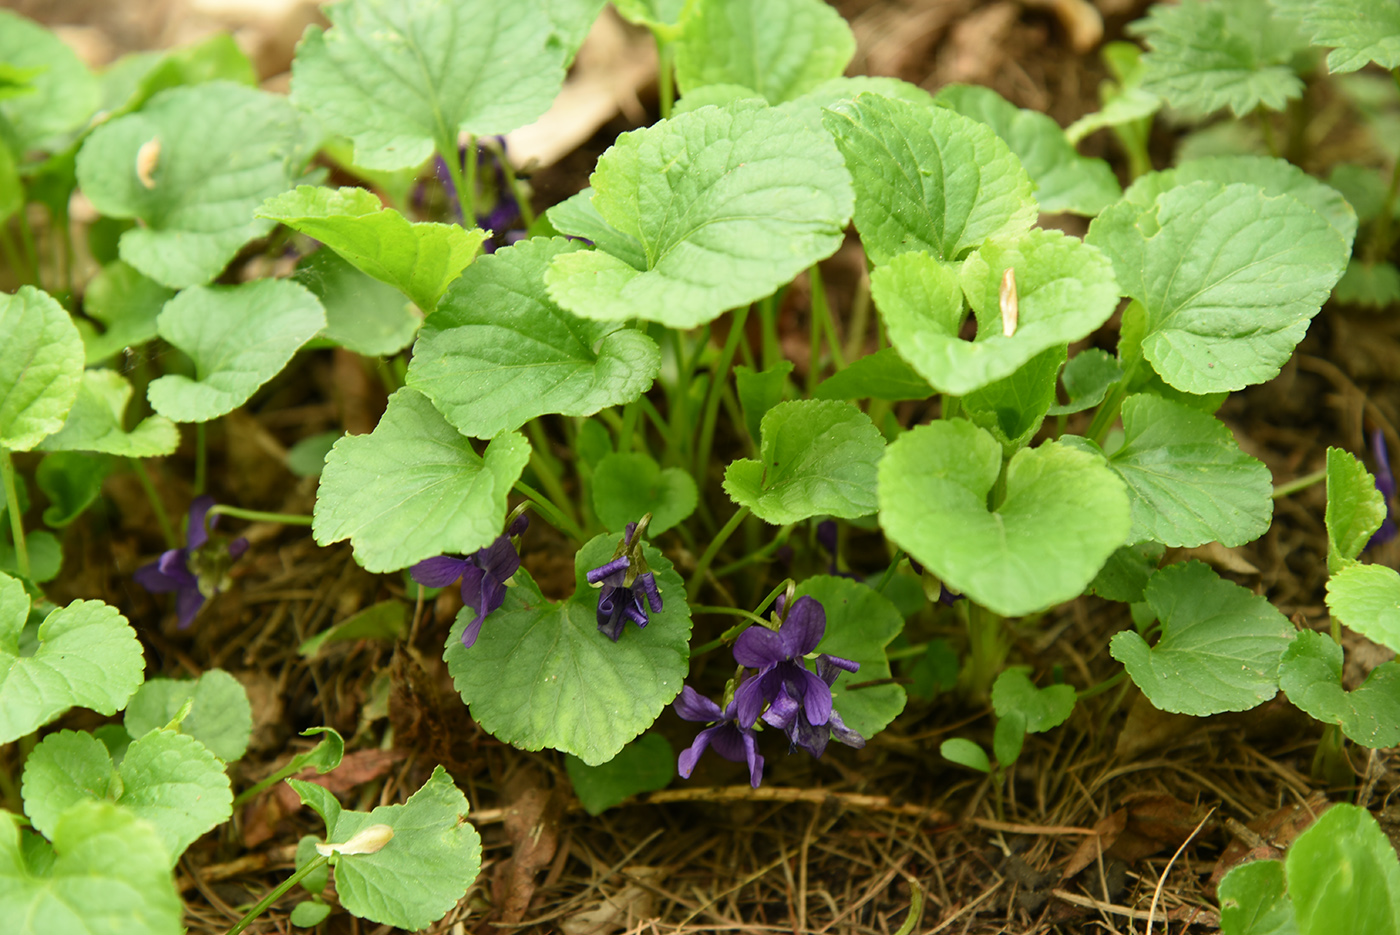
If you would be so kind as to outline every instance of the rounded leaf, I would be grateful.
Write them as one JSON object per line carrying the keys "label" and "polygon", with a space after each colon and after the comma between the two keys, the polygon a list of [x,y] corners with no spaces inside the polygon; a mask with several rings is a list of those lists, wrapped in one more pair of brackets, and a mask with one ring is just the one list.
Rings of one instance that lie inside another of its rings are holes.
{"label": "rounded leaf", "polygon": [[61,429],[77,396],[82,378],[84,357],[81,339],[67,312],[47,293],[29,286],[21,286],[15,294],[0,294],[0,331],[5,337],[0,354],[0,447],[15,451],[29,451],[47,436]]}

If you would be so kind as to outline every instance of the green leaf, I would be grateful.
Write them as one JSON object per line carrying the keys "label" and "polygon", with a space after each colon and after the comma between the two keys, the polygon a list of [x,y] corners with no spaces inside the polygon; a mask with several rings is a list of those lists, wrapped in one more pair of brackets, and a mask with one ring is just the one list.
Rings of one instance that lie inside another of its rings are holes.
{"label": "green leaf", "polygon": [[1099,111],[1084,115],[1064,130],[1066,139],[1075,146],[1086,136],[1100,129],[1111,128],[1141,139],[1145,149],[1145,137],[1152,118],[1162,106],[1160,96],[1142,89],[1141,49],[1134,43],[1122,41],[1105,43],[1100,55],[1117,81],[1100,81],[1099,95],[1102,105]]}
{"label": "green leaf", "polygon": [[608,223],[599,212],[593,201],[594,191],[590,186],[547,210],[547,219],[559,233],[591,241],[599,250],[622,260],[636,269],[645,269],[648,263],[646,251],[636,237],[618,230]]}
{"label": "green leaf", "polygon": [[396,354],[412,343],[422,321],[420,315],[396,288],[381,282],[362,272],[331,249],[317,250],[299,263],[294,279],[309,290],[321,302],[326,318],[326,325],[316,339],[332,342],[367,357],[387,357]]}
{"label": "green leaf", "polygon": [[349,537],[358,562],[370,572],[389,572],[442,553],[469,554],[491,543],[502,533],[509,491],[528,461],[530,448],[523,436],[513,432],[499,434],[479,456],[466,438],[453,428],[421,393],[405,388],[394,393],[376,429],[368,435],[342,437],[327,456],[316,503],[313,531],[317,543],[324,546]]}
{"label": "green leaf", "polygon": [[1299,19],[1303,33],[1313,45],[1333,48],[1327,59],[1328,71],[1332,74],[1341,74],[1355,71],[1374,61],[1387,70],[1400,66],[1400,9],[1382,0],[1270,0],[1272,6],[1281,13]]}
{"label": "green leaf", "polygon": [[59,818],[52,832],[53,846],[39,851],[23,843],[17,818],[0,810],[0,917],[18,922],[13,935],[51,935],[76,931],[89,935],[182,935],[183,907],[170,873],[170,862],[156,829],[130,812],[108,802],[81,802]]}
{"label": "green leaf", "polygon": [[1377,309],[1389,308],[1400,301],[1400,269],[1388,262],[1369,263],[1354,257],[1349,263],[1346,272],[1334,289],[1332,297],[1335,302]]}
{"label": "green leaf", "polygon": [[7,10],[0,10],[0,61],[13,70],[22,70],[26,77],[26,93],[0,96],[0,121],[9,125],[5,135],[16,156],[22,158],[31,150],[56,151],[69,145],[68,137],[86,124],[99,104],[99,86],[97,80],[68,45],[47,29],[32,21]]}
{"label": "green leaf", "polygon": [[828,136],[793,113],[747,103],[724,109],[707,107],[622,136],[599,160],[592,177],[592,206],[613,228],[635,239],[642,247],[647,261],[641,268],[605,250],[566,252],[554,258],[544,278],[552,300],[581,317],[605,320],[639,318],[677,328],[695,327],[713,320],[725,311],[763,298],[839,247],[853,205],[849,177]]}
{"label": "green leaf", "polygon": [[46,293],[29,286],[21,286],[15,294],[0,294],[0,333],[6,337],[0,355],[0,446],[16,452],[30,450],[44,438],[62,427],[77,395],[82,378],[83,352],[81,340],[69,316],[59,304]]}
{"label": "green leaf", "polygon": [[1346,241],[1319,213],[1288,195],[1269,197],[1258,185],[1199,182],[1171,188],[1146,208],[1126,201],[1107,209],[1092,222],[1087,239],[1110,256],[1121,287],[1144,306],[1146,319],[1141,352],[1169,385],[1183,391],[1200,394],[1234,390],[1275,377],[1345,268],[1350,250]]}
{"label": "green leaf", "polygon": [[989,512],[988,499],[1002,469],[1002,448],[990,434],[961,419],[916,427],[892,443],[879,469],[880,522],[886,534],[950,587],[1004,616],[1026,615],[1080,595],[1115,549],[1124,543],[1130,526],[1129,500],[1121,482],[1096,456],[1054,442],[1018,452],[1006,466],[1004,498]]}
{"label": "green leaf", "polygon": [[978,745],[972,741],[961,738],[953,738],[943,741],[940,747],[940,753],[945,759],[963,766],[985,773],[990,772],[991,767],[989,759],[985,751]]}
{"label": "green leaf", "polygon": [[124,55],[104,70],[100,77],[103,94],[100,118],[110,119],[138,110],[157,93],[175,87],[222,80],[253,87],[258,85],[258,75],[254,66],[229,33],[223,31],[196,43],[164,52],[146,52]]}
{"label": "green leaf", "polygon": [[194,359],[196,379],[171,373],[152,381],[148,388],[148,400],[159,413],[178,422],[205,422],[230,412],[247,401],[258,388],[278,374],[301,346],[327,325],[323,308],[311,292],[291,280],[261,279],[234,286],[202,286],[185,289],[165,306],[158,319],[159,335]]}
{"label": "green leaf", "polygon": [[307,900],[296,905],[290,914],[289,920],[294,927],[312,928],[318,925],[327,918],[332,908],[326,903],[318,900]]}
{"label": "green leaf", "polygon": [[[46,531],[30,531],[24,537],[29,556],[30,571],[27,579],[37,585],[53,580],[60,571],[63,557],[61,544],[55,536]],[[0,532],[0,573],[23,577],[19,572],[17,556],[13,547],[11,534],[8,528]]]}
{"label": "green leaf", "polygon": [[844,577],[821,575],[808,578],[796,588],[795,597],[811,596],[821,603],[826,614],[826,632],[815,651],[853,660],[861,666],[856,673],[842,674],[832,687],[833,703],[847,726],[868,739],[886,728],[904,708],[906,701],[905,689],[897,684],[874,685],[852,691],[851,685],[891,678],[887,647],[904,630],[904,619],[890,599],[864,584]]}
{"label": "green leaf", "polygon": [[997,721],[994,729],[993,742],[993,752],[1000,770],[1005,770],[1017,760],[1023,748],[1026,734],[1026,718],[1020,711],[1012,710]]}
{"label": "green leaf", "polygon": [[4,223],[24,206],[25,199],[24,186],[19,176],[15,158],[7,147],[0,140],[0,223]]}
{"label": "green leaf", "polygon": [[343,843],[370,826],[384,824],[393,829],[393,837],[375,853],[338,855],[334,859],[336,890],[341,904],[354,915],[376,922],[413,931],[423,929],[446,914],[460,900],[479,872],[481,860],[480,836],[467,819],[469,803],[441,766],[436,766],[429,780],[402,805],[379,806],[369,813],[325,807],[330,794],[315,784],[289,779],[288,784],[327,821],[327,842]]}
{"label": "green leaf", "polygon": [[1334,575],[1353,562],[1385,520],[1387,513],[1386,498],[1376,486],[1374,479],[1359,460],[1343,449],[1329,447],[1327,451],[1327,502],[1325,518],[1328,535],[1328,572]]}
{"label": "green leaf", "polygon": [[991,693],[992,704],[999,718],[1005,718],[1014,713],[1024,718],[1024,731],[1028,733],[1044,732],[1062,724],[1072,712],[1076,701],[1076,690],[1068,684],[1054,684],[1039,689],[1029,678],[1030,666],[1013,666],[1004,670],[994,682]]}
{"label": "green leaf", "polygon": [[1041,212],[1052,213],[1064,212],[1092,216],[1121,198],[1122,190],[1107,161],[1079,156],[1054,119],[1040,112],[1016,107],[990,88],[953,84],[942,87],[935,99],[938,104],[988,126],[1004,141],[1019,160],[1035,186],[1035,197]]}
{"label": "green leaf", "polygon": [[612,453],[602,458],[594,468],[593,485],[593,503],[596,514],[605,527],[615,533],[622,533],[628,523],[637,522],[646,512],[653,515],[647,530],[652,537],[676,525],[693,513],[698,503],[698,492],[695,481],[685,470],[675,467],[663,469],[649,456],[639,453]]}
{"label": "green leaf", "polygon": [[1393,650],[1400,648],[1400,574],[1388,567],[1377,565],[1350,564],[1331,576],[1328,580],[1326,602],[1333,617],[1352,630]]}
{"label": "green leaf", "polygon": [[877,505],[875,494],[876,466],[884,452],[884,439],[869,418],[849,402],[824,400],[779,402],[762,417],[760,460],[742,459],[731,463],[725,472],[724,489],[731,499],[770,524],[783,525],[821,514],[850,519],[875,513]]}
{"label": "green leaf", "polygon": [[1117,360],[1107,352],[1093,347],[1079,352],[1069,360],[1061,374],[1060,379],[1070,402],[1063,405],[1052,405],[1047,412],[1051,415],[1065,415],[1086,410],[1098,405],[1105,397],[1110,386],[1122,378],[1122,369]]}
{"label": "green leaf", "polygon": [[44,524],[58,530],[72,522],[85,511],[99,496],[103,482],[115,469],[111,458],[80,452],[55,452],[44,457],[35,472],[36,482],[51,503],[43,512]]}
{"label": "green leaf", "polygon": [[105,265],[88,284],[83,301],[83,313],[104,327],[100,333],[86,319],[75,322],[84,342],[87,365],[95,364],[129,347],[139,347],[157,336],[157,317],[163,306],[176,293],[118,259]]}
{"label": "green leaf", "polygon": [[1161,543],[1145,542],[1117,548],[1088,587],[1090,591],[1106,599],[1126,603],[1141,603],[1145,598],[1145,586],[1158,568],[1165,549]]}
{"label": "green leaf", "polygon": [[607,0],[541,0],[545,14],[553,24],[554,32],[551,43],[563,51],[563,66],[567,69],[574,60],[576,54],[605,5]]}
{"label": "green leaf", "polygon": [[1133,183],[1124,195],[1124,200],[1149,208],[1159,195],[1175,187],[1201,181],[1230,185],[1244,183],[1258,187],[1269,197],[1288,195],[1317,212],[1350,244],[1357,230],[1357,213],[1332,186],[1322,182],[1283,159],[1262,156],[1234,155],[1208,157],[1184,161],[1174,168],[1146,174]]}
{"label": "green leaf", "polygon": [[209,669],[195,680],[152,679],[143,684],[127,705],[124,721],[127,732],[134,738],[141,738],[149,732],[168,726],[175,719],[186,702],[191,702],[191,708],[178,725],[178,731],[199,741],[225,763],[241,759],[247,748],[253,725],[251,705],[241,682],[222,669]]}
{"label": "green leaf", "polygon": [[1133,516],[1129,542],[1151,539],[1173,547],[1195,547],[1215,540],[1230,548],[1255,540],[1268,529],[1273,510],[1272,475],[1265,465],[1241,451],[1229,429],[1213,417],[1181,404],[1148,394],[1130,396],[1122,406],[1124,442],[1107,460],[1128,487]]}
{"label": "green leaf", "polygon": [[756,449],[760,441],[762,419],[774,406],[781,402],[788,379],[794,368],[792,361],[780,360],[766,370],[758,371],[743,365],[735,366],[735,380],[746,429]]}
{"label": "green leaf", "polygon": [[1294,635],[1293,625],[1264,598],[1220,577],[1205,564],[1193,561],[1164,568],[1153,575],[1146,588],[1146,601],[1157,613],[1163,636],[1152,648],[1135,630],[1116,633],[1110,644],[1110,654],[1124,665],[1133,680],[1158,710],[1197,716],[1247,710],[1273,698],[1277,691],[1279,660]]}
{"label": "green leaf", "polygon": [[403,637],[406,627],[406,604],[396,599],[390,599],[370,606],[339,623],[305,640],[298,649],[299,654],[305,657],[314,657],[325,643],[337,641],[369,639],[394,640]]}
{"label": "green leaf", "polygon": [[1284,109],[1288,100],[1301,96],[1303,84],[1288,64],[1293,53],[1304,46],[1293,22],[1274,17],[1268,4],[1252,0],[1184,0],[1176,5],[1157,4],[1150,8],[1147,17],[1130,25],[1128,33],[1143,38],[1149,49],[1143,57],[1143,90],[1163,96],[1171,106],[1189,116],[1204,116],[1228,106],[1237,118],[1249,114],[1259,107],[1277,111]]}
{"label": "green leaf", "polygon": [[488,0],[348,0],[325,8],[333,28],[309,27],[300,41],[292,70],[292,102],[314,114],[332,133],[353,139],[355,164],[385,171],[419,166],[437,148],[453,155],[461,131],[475,135],[503,134],[529,123],[547,111],[563,81],[561,49],[550,48],[554,26],[535,0],[501,3]]}
{"label": "green leaf", "polygon": [[870,398],[890,401],[925,400],[937,392],[899,354],[893,347],[881,349],[858,359],[818,385],[812,395],[818,399],[859,399]]}
{"label": "green leaf", "polygon": [[53,838],[62,816],[77,802],[110,799],[156,828],[172,865],[195,839],[232,816],[232,791],[222,762],[194,738],[167,730],[155,730],[130,742],[119,768],[114,769],[110,755],[102,742],[88,733],[65,731],[52,734],[39,743],[26,761],[23,779],[25,809],[36,829]]}
{"label": "green leaf", "polygon": [[561,308],[547,295],[543,279],[552,259],[579,251],[582,246],[560,239],[535,238],[482,258],[464,273],[423,326],[407,376],[407,384],[429,396],[442,413],[464,434],[485,438],[519,426],[540,415],[554,413],[580,417],[635,400],[650,387],[661,364],[657,344],[642,331],[619,323],[582,320]]}
{"label": "green leaf", "polygon": [[670,743],[658,733],[646,733],[625,747],[614,758],[603,764],[591,767],[573,755],[565,756],[565,766],[576,795],[588,814],[596,816],[636,794],[663,789],[670,783],[676,772],[676,755]]}
{"label": "green leaf", "polygon": [[308,437],[300,440],[289,449],[287,456],[287,468],[298,477],[319,477],[322,472],[325,460],[335,443],[343,436],[343,432],[333,430]]}
{"label": "green leaf", "polygon": [[603,535],[592,539],[576,553],[576,591],[568,600],[556,604],[545,600],[526,571],[519,571],[501,609],[492,612],[471,649],[461,646],[460,635],[473,614],[469,607],[459,613],[443,655],[449,670],[474,719],[494,736],[523,750],[551,747],[576,756],[592,767],[605,763],[643,732],[679,693],[688,668],[690,619],[683,582],[668,560],[655,548],[644,547],[664,604],[643,630],[630,626],[615,644],[597,629],[596,608],[599,591],[586,583],[586,572],[610,560],[618,537]]}
{"label": "green leaf", "polygon": [[308,767],[316,769],[318,774],[324,774],[338,767],[344,755],[344,740],[338,732],[328,727],[314,727],[301,732],[301,737],[320,733],[323,737],[311,750],[294,756],[279,772],[288,776],[294,775]]}
{"label": "green leaf", "polygon": [[246,242],[271,232],[272,222],[253,216],[262,201],[288,188],[299,177],[314,148],[298,112],[285,97],[223,81],[162,91],[139,112],[100,125],[87,139],[77,157],[77,179],[83,191],[101,214],[143,222],[121,234],[120,255],[125,262],[165,286],[180,288],[208,283],[220,274]]}
{"label": "green leaf", "polygon": [[1325,634],[1305,630],[1299,633],[1281,659],[1279,669],[1279,685],[1294,705],[1318,721],[1338,725],[1346,736],[1357,743],[1370,748],[1390,747],[1400,743],[1400,663],[1386,662],[1373,669],[1363,684],[1353,691],[1346,691],[1342,684],[1343,648]]}
{"label": "green leaf", "polygon": [[20,636],[29,615],[29,600],[20,581],[0,573],[0,745],[29,734],[76,705],[109,715],[122,708],[141,682],[145,662],[134,630],[114,607],[98,601],[75,601],[50,613],[37,628],[38,648],[31,654],[21,656]]}
{"label": "green leaf", "polygon": [[702,0],[688,20],[676,47],[676,76],[682,95],[707,85],[730,84],[754,89],[772,104],[789,101],[842,74],[856,51],[856,42],[850,28],[838,12],[822,0]]}
{"label": "green leaf", "polygon": [[366,274],[395,287],[426,312],[433,311],[446,289],[474,259],[488,232],[444,223],[410,223],[401,213],[383,205],[378,197],[364,188],[333,189],[303,185],[262,202],[256,216],[275,220],[319,241]]}
{"label": "green leaf", "polygon": [[[962,396],[1010,375],[1041,352],[1088,336],[1113,314],[1120,295],[1108,260],[1095,249],[1058,231],[1034,231],[1015,241],[990,243],[970,256],[960,271],[923,253],[901,256],[872,273],[872,295],[887,325],[891,342],[905,359],[939,391]],[[1005,269],[1014,269],[1018,298],[1018,319],[1013,335],[1006,336],[998,297]],[[965,341],[959,336],[966,314],[963,303],[964,292],[977,316],[977,340]]]}
{"label": "green leaf", "polygon": [[[302,877],[300,885],[307,891],[318,895],[323,893],[329,882],[329,864],[324,864],[310,870]],[[318,856],[316,845],[321,843],[316,835],[306,834],[299,839],[294,860],[296,868],[299,871]]]}
{"label": "green leaf", "polygon": [[1284,865],[1281,861],[1264,859],[1237,866],[1227,873],[1218,886],[1218,896],[1221,908],[1220,923],[1222,935],[1298,935],[1292,903],[1285,892]]}
{"label": "green leaf", "polygon": [[830,106],[823,121],[843,154],[854,181],[856,196],[855,223],[868,256],[879,265],[906,251],[925,252],[951,262],[991,239],[1013,238],[1029,229],[1038,217],[1032,182],[1011,150],[989,127],[944,108],[928,107],[869,93]]}
{"label": "green leaf", "polygon": [[1400,927],[1400,862],[1390,841],[1369,811],[1352,805],[1336,802],[1290,846],[1285,862],[1289,892],[1296,912],[1299,935],[1331,935],[1341,922],[1351,932],[1393,935]]}
{"label": "green leaf", "polygon": [[1009,376],[993,382],[964,396],[962,404],[966,417],[975,424],[992,433],[1008,456],[1026,445],[1040,429],[1049,408],[1054,402],[1057,376],[1066,359],[1067,348],[1062,345],[1041,352]]}
{"label": "green leaf", "polygon": [[95,452],[135,458],[153,457],[171,454],[179,446],[179,432],[174,423],[163,415],[146,417],[129,432],[124,429],[126,412],[133,390],[125,378],[115,370],[95,369],[84,371],[76,400],[62,428],[36,446],[44,451],[74,451]]}

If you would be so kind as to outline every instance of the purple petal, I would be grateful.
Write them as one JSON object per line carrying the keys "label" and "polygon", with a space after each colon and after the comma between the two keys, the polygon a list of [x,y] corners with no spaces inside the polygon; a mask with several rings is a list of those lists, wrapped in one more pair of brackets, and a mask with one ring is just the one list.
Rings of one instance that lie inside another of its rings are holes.
{"label": "purple petal", "polygon": [[612,575],[627,570],[630,565],[630,560],[626,556],[622,556],[587,572],[586,579],[589,584],[599,584]]}
{"label": "purple petal", "polygon": [[177,592],[176,606],[179,629],[185,629],[190,625],[205,601],[204,595],[196,588],[183,588]]}
{"label": "purple petal", "polygon": [[811,724],[805,717],[799,717],[790,733],[790,739],[792,743],[803,748],[813,756],[818,758],[823,754],[829,739],[830,731],[824,724],[819,726]]}
{"label": "purple petal", "polygon": [[639,596],[630,590],[626,592],[627,596],[622,605],[622,614],[643,629],[647,625],[648,621],[647,613],[641,603]]}
{"label": "purple petal", "polygon": [[662,601],[653,573],[648,572],[639,576],[634,584],[634,588],[640,586],[646,597],[651,610],[659,613],[662,609]]}
{"label": "purple petal", "polygon": [[816,534],[817,541],[826,551],[834,556],[837,552],[838,540],[838,529],[834,520],[824,520],[817,525]]}
{"label": "purple petal", "polygon": [[[196,498],[191,502],[187,519],[187,547],[192,550],[197,549],[204,545],[208,539],[208,534],[205,523],[208,511],[215,505],[215,498],[207,494]],[[214,520],[214,525],[217,525],[217,515]]]}
{"label": "purple petal", "polygon": [[853,674],[859,670],[860,664],[852,660],[830,654],[822,653],[817,658],[817,670],[820,675],[823,666],[829,666]]}
{"label": "purple petal", "polygon": [[503,581],[511,577],[520,567],[520,558],[508,535],[502,535],[487,547],[478,551],[473,557],[476,564],[487,570],[495,577]]}
{"label": "purple petal", "polygon": [[236,559],[246,552],[249,546],[248,540],[242,536],[230,542],[227,547],[228,553],[230,557]]}
{"label": "purple petal", "polygon": [[512,537],[520,536],[528,529],[529,523],[529,518],[528,514],[522,513],[513,521],[506,534]]}
{"label": "purple petal", "polygon": [[711,748],[720,756],[732,762],[745,762],[748,758],[748,753],[745,742],[748,732],[739,730],[731,723],[725,723],[710,729],[714,732],[709,739]]}
{"label": "purple petal", "polygon": [[828,724],[832,736],[840,742],[848,746],[859,749],[864,747],[866,742],[864,737],[844,724],[838,712],[833,710]]}
{"label": "purple petal", "polygon": [[764,758],[757,752],[756,739],[752,733],[746,731],[743,736],[747,761],[750,769],[750,776],[751,786],[756,789],[761,785]]}
{"label": "purple petal", "polygon": [[507,592],[505,583],[484,572],[480,588],[481,605],[479,609],[483,617],[500,608],[504,602]]}
{"label": "purple petal", "polygon": [[1396,493],[1395,481],[1390,464],[1383,432],[1379,429],[1374,429],[1371,438],[1372,447],[1377,459],[1378,464],[1375,476],[1377,488],[1381,491],[1387,500],[1393,498]]}
{"label": "purple petal", "polygon": [[485,618],[484,614],[478,614],[473,619],[464,629],[461,638],[464,648],[471,648],[477,639]]}
{"label": "purple petal", "polygon": [[[197,585],[192,575],[182,565],[178,566],[179,576],[173,576],[161,570],[161,562],[157,561],[138,568],[133,574],[133,579],[150,593],[166,593]],[[181,550],[171,550],[176,553]]]}
{"label": "purple petal", "polygon": [[814,725],[819,726],[825,724],[830,718],[832,707],[832,696],[830,688],[825,681],[815,674],[804,668],[801,671],[801,677],[805,682],[802,700],[807,719]]}
{"label": "purple petal", "polygon": [[797,658],[813,651],[820,642],[825,632],[826,620],[824,608],[818,601],[808,595],[796,600],[788,612],[780,630],[783,644],[785,648],[784,656],[788,658]]}
{"label": "purple petal", "polygon": [[483,582],[486,576],[484,570],[474,564],[470,564],[462,571],[460,592],[464,604],[482,614],[489,612],[483,608],[482,595]]}
{"label": "purple petal", "polygon": [[442,555],[420,561],[411,567],[410,574],[414,581],[426,587],[444,587],[461,578],[465,570],[473,564],[470,560],[453,558],[446,555]]}
{"label": "purple petal", "polygon": [[673,709],[677,715],[686,720],[696,722],[716,722],[723,719],[723,713],[718,705],[708,697],[703,696],[687,685],[683,687],[682,692],[673,704]]}
{"label": "purple petal", "polygon": [[771,693],[764,682],[773,680],[769,678],[772,674],[771,670],[751,678],[741,684],[735,692],[736,722],[740,727],[746,729],[752,726],[758,718],[766,701],[776,695],[776,687]]}
{"label": "purple petal", "polygon": [[763,626],[754,625],[743,631],[736,640],[733,649],[734,660],[740,665],[755,668],[761,668],[772,665],[786,658],[783,641],[779,634]]}
{"label": "purple petal", "polygon": [[625,526],[625,542],[629,547],[632,543],[632,539],[638,523],[630,522]]}
{"label": "purple petal", "polygon": [[767,711],[763,713],[762,718],[768,725],[781,730],[788,730],[801,707],[786,691],[781,691],[771,704]]}
{"label": "purple petal", "polygon": [[691,746],[680,754],[678,760],[678,773],[683,778],[689,778],[700,757],[709,745],[712,737],[722,726],[717,726],[701,730],[697,735]]}

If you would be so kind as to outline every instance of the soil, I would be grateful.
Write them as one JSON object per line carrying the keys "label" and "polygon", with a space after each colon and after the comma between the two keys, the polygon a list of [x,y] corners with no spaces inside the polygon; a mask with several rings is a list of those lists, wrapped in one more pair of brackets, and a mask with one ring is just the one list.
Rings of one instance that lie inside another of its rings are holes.
{"label": "soil", "polygon": [[[747,789],[743,767],[705,757],[693,778],[590,818],[573,797],[561,754],[517,752],[475,726],[440,662],[443,639],[460,602],[452,588],[416,607],[408,640],[335,643],[310,659],[297,654],[301,641],[380,599],[415,600],[402,578],[361,571],[345,544],[318,549],[303,528],[228,522],[253,545],[234,570],[235,586],[208,605],[193,628],[177,630],[170,606],[133,584],[130,574],[164,547],[148,502],[130,473],[110,478],[100,504],[65,532],[63,572],[49,590],[55,602],[97,597],[117,605],[139,630],[154,673],[192,677],[213,666],[230,670],[249,690],[257,724],[248,756],[233,767],[236,787],[249,785],[310,744],[299,731],[328,724],[350,739],[345,764],[319,780],[357,809],[403,800],[441,762],[466,792],[486,846],[483,873],[467,897],[430,932],[622,932],[949,933],[1132,932],[1218,929],[1212,886],[1223,870],[1248,854],[1277,853],[1329,799],[1377,807],[1385,827],[1400,827],[1390,796],[1400,785],[1394,753],[1353,750],[1355,781],[1332,787],[1311,777],[1320,728],[1280,697],[1246,714],[1197,719],[1160,713],[1128,683],[1083,702],[1063,728],[1031,737],[1005,788],[940,758],[939,741],[957,735],[990,744],[992,713],[949,692],[910,701],[903,717],[859,751],[835,746],[819,761],[764,748],[771,768],[759,792]],[[895,75],[933,89],[951,81],[978,82],[1066,124],[1093,108],[1103,71],[1094,47],[1076,51],[1063,3],[959,0],[839,0],[860,42],[854,72]],[[1322,467],[1329,444],[1365,453],[1368,431],[1379,428],[1400,452],[1400,320],[1327,306],[1279,378],[1230,397],[1220,413],[1242,444],[1284,483]],[[212,491],[219,500],[255,509],[310,513],[315,485],[286,470],[285,451],[299,439],[333,428],[367,432],[386,404],[380,380],[347,352],[317,351],[210,430]],[[271,88],[284,81],[293,39],[318,14],[311,5],[201,2],[97,3],[92,0],[14,0],[6,5],[55,26],[96,65],[123,51],[177,44],[219,25],[236,27]],[[318,820],[285,794],[267,793],[191,848],[177,869],[191,931],[220,933],[287,874],[300,836],[322,832]],[[1271,601],[1303,627],[1326,626],[1324,492],[1319,485],[1277,501],[1273,527],[1259,541],[1237,549],[1206,547],[1189,553]],[[1086,597],[1018,626],[1013,660],[1093,686],[1119,670],[1105,647],[1129,622],[1126,606]],[[539,209],[574,193],[615,135],[654,119],[655,88],[646,87],[570,155],[533,175]],[[522,545],[525,564],[554,596],[572,587],[572,549],[543,522],[533,524]],[[168,511],[182,516],[191,496],[192,444],[151,467]],[[848,329],[861,257],[852,248],[823,264],[840,327]],[[784,351],[805,371],[807,294],[795,287],[784,302]],[[889,561],[877,536],[851,529],[842,550],[851,571],[873,573]],[[952,613],[927,610],[915,618],[908,640],[961,639]],[[776,564],[745,584],[761,592],[786,575],[818,571],[813,550],[799,547],[794,568]],[[1105,39],[1117,38],[1147,4],[1101,0]],[[1348,645],[1351,684],[1390,654],[1359,639]],[[678,749],[689,744],[694,728],[665,712],[655,727]],[[725,663],[712,654],[693,661],[692,682],[722,684]],[[1124,171],[1123,156],[1103,132],[1081,147]],[[288,932],[289,895],[250,930]],[[324,932],[390,932],[337,912]],[[1168,165],[1177,133],[1166,127],[1153,140],[1158,165]],[[672,533],[660,542],[682,568],[695,558]],[[699,616],[696,640],[713,638],[732,621]],[[1347,154],[1348,138],[1342,129],[1329,139],[1332,159]],[[104,719],[78,712],[60,725],[91,728]],[[906,425],[929,416],[916,406],[898,410]],[[1093,341],[1111,350],[1117,335],[1109,327]],[[1394,566],[1400,542],[1374,557]],[[13,772],[18,752],[12,744],[0,757]]]}

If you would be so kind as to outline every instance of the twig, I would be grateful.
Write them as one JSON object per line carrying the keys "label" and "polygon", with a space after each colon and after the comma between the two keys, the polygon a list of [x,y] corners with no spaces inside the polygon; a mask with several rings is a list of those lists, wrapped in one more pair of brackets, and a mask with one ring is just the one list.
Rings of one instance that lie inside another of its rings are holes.
{"label": "twig", "polygon": [[1062,889],[1053,889],[1050,894],[1063,901],[1078,906],[1138,920],[1145,920],[1150,917],[1150,913],[1106,902],[1072,893]]}
{"label": "twig", "polygon": [[1175,862],[1196,835],[1207,822],[1216,809],[1213,805],[1196,827],[1169,860],[1155,887],[1152,901],[1149,908],[1145,935],[1151,935],[1156,908],[1164,886],[1165,880]]}
{"label": "twig", "polygon": [[967,914],[991,897],[995,893],[1005,884],[1005,880],[1001,879],[976,899],[950,916],[929,932],[928,935],[935,935],[945,929],[958,919]]}

